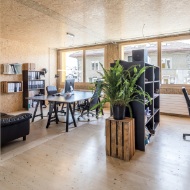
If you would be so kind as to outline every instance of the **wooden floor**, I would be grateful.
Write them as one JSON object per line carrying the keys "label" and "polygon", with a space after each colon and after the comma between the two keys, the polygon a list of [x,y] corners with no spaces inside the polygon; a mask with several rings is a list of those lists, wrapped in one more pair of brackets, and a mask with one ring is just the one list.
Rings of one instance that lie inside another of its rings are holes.
{"label": "wooden floor", "polygon": [[182,134],[186,132],[190,134],[190,119],[161,115],[161,124],[157,127],[156,135],[152,138],[150,143],[146,147],[146,152],[136,151],[134,156],[130,162],[125,162],[115,158],[105,156],[105,118],[109,117],[109,112],[97,120],[95,118],[90,122],[79,122],[77,128],[70,128],[69,132],[65,134],[65,124],[51,124],[49,129],[44,128],[46,121],[38,121],[32,124],[30,134],[25,142],[20,139],[2,148],[2,154],[0,166],[0,190],[68,190],[72,189],[85,190],[148,190],[185,190],[190,189],[190,141],[183,141]]}

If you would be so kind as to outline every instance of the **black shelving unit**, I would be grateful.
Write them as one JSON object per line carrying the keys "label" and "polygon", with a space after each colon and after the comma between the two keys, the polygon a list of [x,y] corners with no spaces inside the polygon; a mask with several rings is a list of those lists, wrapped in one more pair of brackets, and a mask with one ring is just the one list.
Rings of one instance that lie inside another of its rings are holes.
{"label": "black shelving unit", "polygon": [[[136,62],[128,62],[120,60],[120,64],[126,69],[133,65],[140,65],[140,67],[147,66],[149,67],[141,76],[137,82],[138,85],[151,96],[152,102],[152,103],[147,101],[144,96],[142,96],[138,97],[145,101],[146,103],[142,104],[138,102],[132,102],[131,104],[133,115],[135,119],[135,148],[138,150],[145,151],[146,142],[145,131],[145,127],[147,127],[151,133],[155,133],[155,130],[158,125],[160,121],[160,93],[159,95],[160,87],[160,71],[159,67],[140,61]],[[148,106],[150,111],[150,115],[148,118],[145,114],[145,110],[146,110]],[[151,138],[151,135],[148,136]],[[113,66],[113,64],[110,65]]]}
{"label": "black shelving unit", "polygon": [[[45,93],[45,77],[44,79],[45,74],[44,71],[34,71],[24,70],[22,71],[23,77],[23,106],[24,108],[29,109],[29,100],[25,98],[30,96],[30,92],[33,92],[33,94],[38,95],[42,94],[43,96]],[[45,104],[45,103],[46,102],[42,103]],[[42,78],[43,75],[43,80]]]}

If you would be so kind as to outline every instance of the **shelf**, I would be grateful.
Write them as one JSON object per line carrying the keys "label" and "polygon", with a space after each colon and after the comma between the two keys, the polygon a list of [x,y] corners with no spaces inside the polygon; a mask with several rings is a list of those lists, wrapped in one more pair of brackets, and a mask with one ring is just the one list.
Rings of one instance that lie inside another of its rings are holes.
{"label": "shelf", "polygon": [[4,93],[15,93],[22,92],[23,90],[23,82],[21,81],[2,81],[1,84],[1,92]]}
{"label": "shelf", "polygon": [[45,81],[45,79],[30,79],[27,81]]}
{"label": "shelf", "polygon": [[[29,63],[27,63],[23,65],[23,69],[24,68],[22,72],[23,72],[23,107],[27,109],[28,109],[32,106],[31,103],[26,97],[34,96],[40,94],[45,94],[45,72],[43,71],[36,71],[35,68],[35,64]],[[45,105],[45,101],[43,101],[43,105]]]}
{"label": "shelf", "polygon": [[156,129],[159,124],[159,122],[155,122],[154,125],[154,129]]}
{"label": "shelf", "polygon": [[146,81],[145,84],[149,84],[153,83],[153,81]]}
{"label": "shelf", "polygon": [[28,89],[29,91],[40,90],[45,89],[43,88],[32,88]]}
{"label": "shelf", "polygon": [[154,108],[154,116],[159,110],[159,108]]}
{"label": "shelf", "polygon": [[[140,65],[140,69],[141,68],[145,66],[150,66],[141,76],[137,83],[144,91],[150,95],[152,104],[143,96],[140,96],[141,100],[145,99],[144,100],[144,104],[143,104],[139,102],[132,102],[131,106],[133,111],[133,116],[135,119],[135,148],[138,150],[145,151],[145,143],[147,143],[148,142],[151,135],[155,135],[155,128],[159,125],[160,119],[160,88],[160,69],[158,66],[154,66],[143,62],[144,61],[134,62],[128,62],[122,61],[120,64],[126,69],[130,68],[132,65],[136,64]],[[145,111],[149,106],[149,108],[151,116],[147,117],[144,115]],[[148,129],[151,134],[149,137],[148,134],[146,137],[146,131],[145,127],[146,125]],[[156,92],[158,93],[153,93]]]}
{"label": "shelf", "polygon": [[160,94],[154,94],[154,99],[160,96]]}
{"label": "shelf", "polygon": [[14,75],[17,74],[22,74],[22,65],[18,63],[14,63],[12,64],[3,64],[4,67],[3,74],[13,75],[14,73]]}
{"label": "shelf", "polygon": [[147,125],[153,117],[153,115],[152,115],[148,117],[147,116],[147,120],[145,124],[146,125]]}

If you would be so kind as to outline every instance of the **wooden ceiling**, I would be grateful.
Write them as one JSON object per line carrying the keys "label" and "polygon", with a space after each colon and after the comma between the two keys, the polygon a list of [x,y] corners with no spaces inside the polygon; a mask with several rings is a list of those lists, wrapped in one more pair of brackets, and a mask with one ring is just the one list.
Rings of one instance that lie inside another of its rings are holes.
{"label": "wooden ceiling", "polygon": [[[142,38],[179,33],[187,33],[190,29],[190,16],[189,12],[190,8],[190,0],[143,0],[139,1],[135,0],[2,0],[0,6],[1,18],[0,16],[1,32],[0,37],[24,42],[27,43],[46,46],[52,48],[65,48],[113,42]],[[70,37],[65,34],[68,32],[74,34],[74,38]]]}

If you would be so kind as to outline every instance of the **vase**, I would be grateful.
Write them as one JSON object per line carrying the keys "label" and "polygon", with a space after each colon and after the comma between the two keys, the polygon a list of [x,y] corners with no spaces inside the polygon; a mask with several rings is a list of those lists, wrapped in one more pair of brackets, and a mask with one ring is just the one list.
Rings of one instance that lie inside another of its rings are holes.
{"label": "vase", "polygon": [[115,105],[114,104],[112,108],[113,114],[113,118],[116,120],[121,120],[125,118],[125,106]]}

